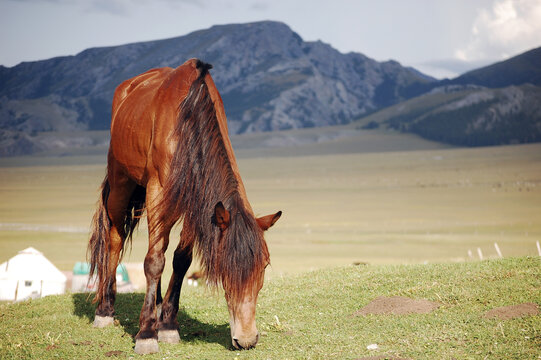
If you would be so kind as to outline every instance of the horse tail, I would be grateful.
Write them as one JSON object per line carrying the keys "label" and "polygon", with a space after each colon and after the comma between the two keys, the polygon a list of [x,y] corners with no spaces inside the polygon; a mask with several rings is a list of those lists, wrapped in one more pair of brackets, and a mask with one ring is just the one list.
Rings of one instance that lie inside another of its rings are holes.
{"label": "horse tail", "polygon": [[122,248],[121,257],[123,256],[125,248],[124,244],[128,243],[131,248],[131,242],[133,234],[138,225],[139,221],[142,216],[145,209],[146,201],[146,189],[142,186],[138,185],[135,189],[130,198],[127,209],[125,218],[124,227],[124,233],[126,237]]}
{"label": "horse tail", "polygon": [[93,302],[97,302],[103,297],[105,290],[103,280],[108,272],[109,262],[109,254],[108,250],[109,242],[109,236],[112,224],[107,212],[107,203],[110,191],[110,187],[107,175],[101,186],[101,195],[97,204],[97,208],[92,220],[91,227],[91,234],[87,250],[87,257],[90,263],[89,276],[89,283],[95,274],[98,278],[98,287]]}
{"label": "horse tail", "polygon": [[[89,283],[94,275],[98,276],[97,290],[93,302],[99,301],[105,294],[107,283],[105,279],[109,271],[109,238],[112,225],[107,208],[107,204],[110,191],[110,187],[107,175],[101,186],[101,195],[98,201],[97,208],[92,221],[91,228],[91,234],[87,250],[87,257],[90,263],[89,276]],[[131,242],[134,230],[135,230],[144,211],[145,205],[146,192],[145,188],[141,186],[137,186],[130,198],[125,214],[123,228],[125,236],[122,246],[120,258],[124,254],[126,242],[131,246]]]}

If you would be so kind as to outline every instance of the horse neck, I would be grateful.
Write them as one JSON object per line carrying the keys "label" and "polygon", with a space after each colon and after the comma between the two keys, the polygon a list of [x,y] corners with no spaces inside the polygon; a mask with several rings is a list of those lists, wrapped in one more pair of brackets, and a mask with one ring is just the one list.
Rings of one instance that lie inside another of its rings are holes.
{"label": "horse neck", "polygon": [[238,184],[238,192],[245,208],[253,215],[253,210],[247,198],[246,192],[238,167],[228,133],[227,122],[222,99],[215,85],[211,76],[207,75],[205,78],[205,82],[209,91],[209,93],[214,104],[218,125],[222,136],[225,149],[232,172],[235,177]]}

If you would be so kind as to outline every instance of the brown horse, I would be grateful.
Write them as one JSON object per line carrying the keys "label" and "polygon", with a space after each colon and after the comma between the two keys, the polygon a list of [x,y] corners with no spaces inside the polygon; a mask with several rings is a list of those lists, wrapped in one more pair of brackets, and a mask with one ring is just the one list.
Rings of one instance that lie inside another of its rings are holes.
{"label": "brown horse", "polygon": [[[107,174],[101,188],[101,196],[94,218],[88,249],[92,274],[98,274],[99,283],[94,301],[98,303],[93,326],[102,327],[113,323],[115,294],[116,290],[115,271],[120,258],[144,210],[147,214],[149,245],[144,265],[147,286],[145,298],[140,317],[140,330],[136,336],[135,352],[141,354],[158,352],[158,341],[179,342],[177,315],[182,281],[195,253],[199,256],[208,284],[223,287],[229,310],[232,342],[234,348],[247,349],[255,346],[259,337],[255,322],[256,301],[263,282],[265,268],[269,262],[269,253],[262,233],[279,219],[281,212],[259,218],[255,217],[246,195],[228,135],[226,119],[222,100],[208,71],[212,66],[194,58],[175,69],[167,68],[154,69],[126,81],[117,88],[113,100],[110,147],[108,157]],[[182,229],[179,243],[174,253],[173,266],[174,272],[163,300],[160,288],[170,230],[178,221],[182,221]]]}

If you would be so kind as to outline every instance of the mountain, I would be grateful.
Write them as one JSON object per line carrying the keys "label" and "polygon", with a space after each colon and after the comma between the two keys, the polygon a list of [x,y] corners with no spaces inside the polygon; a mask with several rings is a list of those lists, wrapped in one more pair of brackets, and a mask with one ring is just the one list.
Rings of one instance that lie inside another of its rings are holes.
{"label": "mountain", "polygon": [[110,47],[88,49],[76,55],[20,64],[12,68],[0,67],[0,155],[12,155],[33,152],[46,149],[54,144],[36,141],[40,134],[46,132],[108,129],[112,99],[115,88],[122,81],[152,68],[166,66],[175,67],[194,56],[214,65],[212,75],[223,98],[231,134],[342,124],[419,94],[435,80],[413,69],[404,67],[394,61],[378,62],[358,53],[343,54],[321,42],[305,42],[284,23],[267,21],[247,24],[221,25],[175,38]]}
{"label": "mountain", "polygon": [[221,25],[175,38],[110,47],[88,49],[76,55],[20,64],[11,68],[0,66],[0,156],[24,154],[54,149],[95,147],[106,148],[104,137],[88,130],[105,130],[109,127],[111,102],[115,88],[121,82],[151,68],[165,66],[176,67],[193,56],[215,65],[211,72],[223,98],[231,134],[326,126],[354,122],[353,126],[364,129],[379,127],[417,134],[428,139],[456,145],[478,146],[541,141],[541,48],[534,49],[504,61],[468,72],[456,78],[437,81],[411,68],[404,67],[394,61],[378,62],[358,53],[343,54],[321,42],[305,42],[284,23],[267,21],[247,24]]}
{"label": "mountain", "polygon": [[382,127],[416,134],[430,140],[461,146],[481,146],[536,142],[541,142],[541,48],[536,48],[501,62],[468,72],[454,79],[428,83],[426,93],[383,110],[358,122],[358,126],[365,129]]}
{"label": "mountain", "polygon": [[460,85],[473,84],[493,88],[501,88],[516,85],[521,85],[527,83],[541,87],[541,47],[526,52],[501,62],[468,72],[454,79],[441,82],[438,86],[445,85]]}
{"label": "mountain", "polygon": [[357,128],[371,129],[381,127],[419,135],[423,138],[449,144],[464,146],[482,146],[537,142],[541,142],[541,87],[528,84],[494,89],[472,85],[450,85],[437,88],[426,94],[387,108],[377,113],[364,118],[357,122]]}

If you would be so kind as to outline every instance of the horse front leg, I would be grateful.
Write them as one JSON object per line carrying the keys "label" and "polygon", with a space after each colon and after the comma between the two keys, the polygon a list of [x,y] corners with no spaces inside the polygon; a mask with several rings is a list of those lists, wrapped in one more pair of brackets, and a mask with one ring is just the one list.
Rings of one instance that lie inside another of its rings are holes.
{"label": "horse front leg", "polygon": [[165,248],[164,243],[166,242],[162,240],[149,249],[144,262],[144,268],[146,279],[147,288],[143,306],[141,311],[139,323],[141,328],[136,336],[135,352],[139,354],[145,354],[159,352],[158,342],[157,325],[157,309],[156,304],[158,288],[165,263]]}
{"label": "horse front leg", "polygon": [[[167,292],[164,299],[158,329],[158,339],[160,342],[173,343],[178,343],[180,339],[178,331],[179,325],[176,318],[179,310],[179,301],[182,284],[183,279],[192,261],[192,249],[191,245],[185,248],[182,239],[174,253],[173,266],[173,271]],[[181,239],[186,235],[185,227],[182,232]]]}

